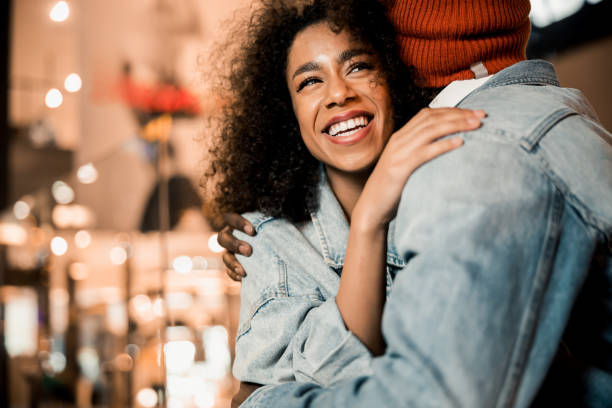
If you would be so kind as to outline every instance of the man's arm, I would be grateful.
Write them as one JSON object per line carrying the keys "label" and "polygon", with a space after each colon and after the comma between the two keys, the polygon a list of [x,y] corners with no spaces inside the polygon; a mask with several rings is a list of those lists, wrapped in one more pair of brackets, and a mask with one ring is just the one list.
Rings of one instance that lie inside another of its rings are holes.
{"label": "man's arm", "polygon": [[[528,406],[548,371],[588,266],[596,235],[583,222],[542,168],[542,150],[526,151],[510,137],[506,140],[493,131],[467,135],[464,147],[423,167],[415,173],[405,188],[395,225],[395,246],[410,262],[397,276],[383,315],[383,334],[388,346],[385,355],[373,361],[373,375],[343,382],[329,388],[320,388],[310,384],[286,384],[258,389],[245,403],[244,407],[337,407],[460,406],[465,407]],[[609,174],[607,179],[597,181],[612,189],[609,173],[602,167],[600,175]],[[572,146],[571,154],[581,156],[581,146]],[[586,153],[581,162],[590,160]],[[595,183],[590,178],[583,183]]]}

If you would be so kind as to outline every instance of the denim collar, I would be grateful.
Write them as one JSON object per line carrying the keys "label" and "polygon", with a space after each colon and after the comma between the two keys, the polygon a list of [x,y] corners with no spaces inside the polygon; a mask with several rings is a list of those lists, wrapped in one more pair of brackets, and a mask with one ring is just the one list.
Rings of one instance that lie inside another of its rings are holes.
{"label": "denim collar", "polygon": [[[349,226],[343,211],[332,190],[329,184],[323,167],[321,165],[320,179],[318,190],[319,195],[318,200],[319,205],[318,209],[310,214],[321,244],[325,263],[332,268],[339,269],[343,267],[346,249],[349,233]],[[397,267],[403,267],[405,264],[404,260],[399,256],[393,241],[395,223],[391,222],[388,232],[387,241],[387,264]]]}
{"label": "denim collar", "polygon": [[560,86],[556,73],[552,64],[543,60],[525,60],[514,64],[498,72],[478,90],[482,90],[494,87],[517,84],[540,85],[545,85]]}

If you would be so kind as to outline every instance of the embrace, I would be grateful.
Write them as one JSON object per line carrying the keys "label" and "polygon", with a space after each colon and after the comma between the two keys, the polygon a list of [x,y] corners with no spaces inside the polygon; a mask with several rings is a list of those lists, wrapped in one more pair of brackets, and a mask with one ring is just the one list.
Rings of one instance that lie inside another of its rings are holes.
{"label": "embrace", "polygon": [[229,94],[208,174],[219,180],[208,193],[216,214],[225,214],[228,225],[220,235],[220,243],[238,256],[224,255],[232,277],[243,276],[234,373],[243,386],[234,403],[246,407],[445,407],[612,406],[612,139],[580,92],[560,87],[552,66],[544,61],[527,61],[524,54],[529,31],[529,1],[340,0],[270,1],[257,8],[249,21],[231,66]]}

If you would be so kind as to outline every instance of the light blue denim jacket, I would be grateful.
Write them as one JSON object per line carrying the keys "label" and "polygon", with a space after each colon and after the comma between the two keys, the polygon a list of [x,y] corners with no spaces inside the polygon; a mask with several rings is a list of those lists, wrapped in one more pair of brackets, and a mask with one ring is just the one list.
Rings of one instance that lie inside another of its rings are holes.
{"label": "light blue denim jacket", "polygon": [[523,61],[498,73],[458,104],[464,108],[483,108],[488,115],[480,129],[464,134],[464,146],[419,168],[406,184],[395,222],[395,245],[407,264],[397,275],[384,310],[382,329],[388,346],[385,355],[372,361],[372,375],[346,380],[327,388],[305,383],[291,383],[258,388],[242,406],[247,407],[470,407],[529,407],[537,396],[536,406],[567,406],[612,407],[612,136],[599,124],[590,105],[578,91],[559,87],[552,65],[543,61]]}
{"label": "light blue denim jacket", "polygon": [[[253,247],[252,257],[238,257],[248,275],[242,280],[240,320],[236,342],[236,356],[232,374],[239,380],[264,384],[276,384],[289,381],[307,381],[322,385],[329,385],[340,380],[371,373],[371,354],[358,338],[346,329],[335,301],[345,254],[349,228],[342,210],[327,181],[322,169],[318,191],[318,211],[311,213],[311,221],[296,225],[286,220],[273,218],[259,213],[244,214],[258,232],[255,237],[235,233]],[[387,261],[387,293],[391,289],[392,278],[404,264],[395,251],[390,225]]]}

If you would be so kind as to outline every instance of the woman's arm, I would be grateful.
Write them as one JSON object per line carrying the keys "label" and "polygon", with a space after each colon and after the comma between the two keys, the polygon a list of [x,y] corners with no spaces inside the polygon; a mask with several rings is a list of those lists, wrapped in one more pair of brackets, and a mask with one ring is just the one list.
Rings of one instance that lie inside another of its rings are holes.
{"label": "woman's arm", "polygon": [[367,346],[374,355],[380,355],[384,352],[385,344],[381,332],[381,319],[385,298],[386,240],[388,224],[394,216],[403,188],[411,174],[423,164],[462,145],[462,139],[458,137],[439,139],[453,133],[475,129],[480,126],[480,119],[485,116],[484,112],[459,109],[455,108],[427,109],[421,111],[399,130],[392,135],[369,178],[352,212],[349,236],[342,275],[336,301],[343,319],[348,329]]}

